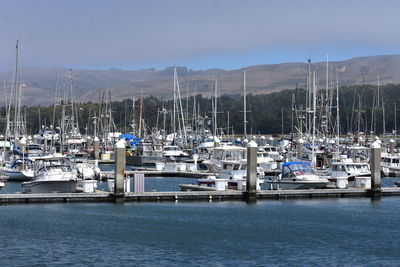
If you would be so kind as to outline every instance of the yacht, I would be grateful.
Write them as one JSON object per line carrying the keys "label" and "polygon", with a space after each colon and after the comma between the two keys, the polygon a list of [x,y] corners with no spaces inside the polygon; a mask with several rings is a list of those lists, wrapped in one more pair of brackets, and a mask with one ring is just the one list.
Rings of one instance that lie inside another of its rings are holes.
{"label": "yacht", "polygon": [[65,155],[53,155],[51,156],[45,156],[36,159],[36,168],[34,177],[31,181],[27,182],[23,182],[21,185],[24,193],[72,193],[76,191],[77,183],[77,175],[76,171],[72,169],[71,164]]}
{"label": "yacht", "polygon": [[313,189],[326,188],[330,182],[325,178],[318,176],[312,168],[309,162],[287,162],[282,165],[282,173],[277,176],[278,177],[271,178],[268,181],[272,189]]}

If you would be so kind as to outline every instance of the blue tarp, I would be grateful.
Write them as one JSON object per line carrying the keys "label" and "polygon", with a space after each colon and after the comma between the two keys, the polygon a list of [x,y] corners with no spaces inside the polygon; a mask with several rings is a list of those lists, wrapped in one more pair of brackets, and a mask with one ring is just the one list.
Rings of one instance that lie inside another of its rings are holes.
{"label": "blue tarp", "polygon": [[293,164],[297,164],[310,165],[310,162],[287,162],[282,165],[285,167],[289,166]]}

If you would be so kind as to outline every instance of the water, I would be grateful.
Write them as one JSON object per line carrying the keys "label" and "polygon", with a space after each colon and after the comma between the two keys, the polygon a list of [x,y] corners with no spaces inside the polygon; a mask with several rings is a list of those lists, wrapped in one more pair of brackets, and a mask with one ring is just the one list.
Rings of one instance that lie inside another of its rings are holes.
{"label": "water", "polygon": [[225,202],[127,203],[119,205],[109,203],[95,204],[36,204],[0,206],[1,266],[265,266],[399,266],[400,231],[398,225],[400,214],[398,210],[400,197],[386,197],[375,203],[366,198],[346,199],[264,201],[251,205],[241,202]]}

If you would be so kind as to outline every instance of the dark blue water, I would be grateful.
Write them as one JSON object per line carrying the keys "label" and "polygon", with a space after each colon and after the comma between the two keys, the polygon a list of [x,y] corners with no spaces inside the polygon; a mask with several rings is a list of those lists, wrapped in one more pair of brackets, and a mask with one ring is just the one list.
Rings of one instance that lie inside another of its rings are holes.
{"label": "dark blue water", "polygon": [[362,198],[352,199],[297,200],[277,201],[260,201],[256,204],[250,205],[240,202],[141,203],[111,204],[40,204],[0,206],[0,257],[2,266],[400,266],[399,197],[386,197],[377,202]]}

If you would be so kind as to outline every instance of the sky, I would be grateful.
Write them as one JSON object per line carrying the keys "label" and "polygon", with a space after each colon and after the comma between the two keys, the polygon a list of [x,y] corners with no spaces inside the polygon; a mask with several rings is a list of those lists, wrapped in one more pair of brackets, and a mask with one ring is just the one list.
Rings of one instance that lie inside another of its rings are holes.
{"label": "sky", "polygon": [[329,60],[341,60],[362,56],[389,54],[400,54],[400,22],[399,18],[400,1],[384,0],[329,0],[229,0],[40,0],[0,0],[0,70],[13,68],[16,40],[20,39],[20,51],[21,67],[43,66],[82,69],[108,69],[112,68],[131,69],[155,68],[160,69],[174,65],[185,66],[194,70],[214,68],[236,69],[252,65],[288,62],[305,62],[310,57],[313,62],[324,61],[329,54]]}

